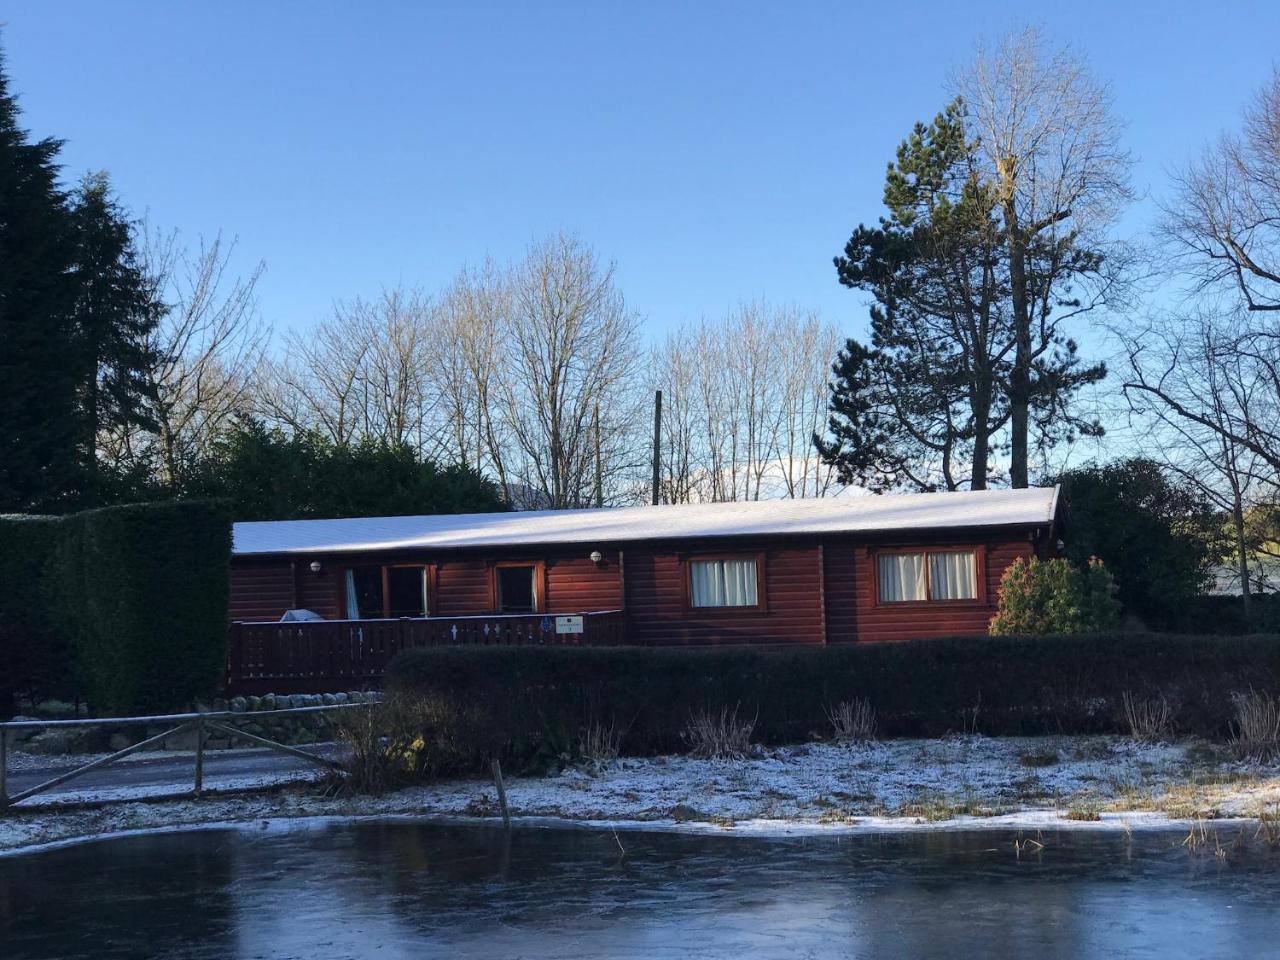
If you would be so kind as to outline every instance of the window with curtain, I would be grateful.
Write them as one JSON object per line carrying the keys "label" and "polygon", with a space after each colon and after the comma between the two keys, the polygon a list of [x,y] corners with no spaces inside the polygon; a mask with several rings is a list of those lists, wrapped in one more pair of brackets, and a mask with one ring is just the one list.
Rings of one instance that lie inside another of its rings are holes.
{"label": "window with curtain", "polygon": [[378,618],[383,616],[382,578],[382,566],[363,566],[349,569],[346,574],[346,606],[348,619],[361,619]]}
{"label": "window with curtain", "polygon": [[976,553],[972,551],[923,551],[912,553],[879,554],[877,562],[878,572],[878,595],[881,603],[963,600],[977,599],[977,572]]}
{"label": "window with curtain", "polygon": [[374,619],[386,617],[424,617],[429,615],[427,566],[391,566],[372,565],[349,568],[345,573],[345,605],[347,619]]}
{"label": "window with curtain", "polygon": [[937,552],[929,554],[930,597],[935,600],[954,600],[975,599],[977,595],[976,572],[976,555],[972,552]]}
{"label": "window with curtain", "polygon": [[902,554],[883,554],[878,557],[879,585],[879,597],[882,602],[895,602],[922,601],[927,599],[927,589],[925,577],[925,553],[920,553]]}
{"label": "window with curtain", "polygon": [[689,564],[690,590],[691,603],[693,607],[758,607],[757,561],[753,558],[738,559],[722,559],[692,560]]}

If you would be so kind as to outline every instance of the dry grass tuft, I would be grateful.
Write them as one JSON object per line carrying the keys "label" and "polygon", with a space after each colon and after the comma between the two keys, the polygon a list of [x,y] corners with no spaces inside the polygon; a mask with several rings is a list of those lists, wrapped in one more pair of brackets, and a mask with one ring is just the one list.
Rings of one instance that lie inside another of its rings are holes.
{"label": "dry grass tuft", "polygon": [[681,735],[689,746],[690,755],[696,758],[714,758],[743,759],[749,754],[752,744],[751,740],[757,719],[754,715],[750,720],[740,719],[738,708],[722,707],[718,712],[708,709],[696,711],[690,717]]}
{"label": "dry grass tuft", "polygon": [[1280,698],[1252,691],[1247,694],[1237,694],[1233,696],[1236,718],[1233,725],[1232,748],[1237,755],[1260,761],[1271,759],[1280,753]]}
{"label": "dry grass tuft", "polygon": [[1021,859],[1023,854],[1039,854],[1045,849],[1045,845],[1041,840],[1033,838],[1018,838],[1013,841],[1013,848],[1017,859]]}
{"label": "dry grass tuft", "polygon": [[592,773],[597,773],[605,769],[617,759],[619,755],[623,731],[617,728],[615,724],[605,725],[601,723],[591,723],[585,728],[580,741],[580,752],[583,766]]}
{"label": "dry grass tuft", "polygon": [[1173,709],[1167,698],[1162,694],[1155,698],[1142,700],[1135,698],[1126,690],[1123,695],[1124,715],[1132,737],[1140,742],[1153,743],[1167,741],[1172,734],[1173,720]]}
{"label": "dry grass tuft", "polygon": [[1280,802],[1260,805],[1257,816],[1258,826],[1255,837],[1272,849],[1280,848]]}
{"label": "dry grass tuft", "polygon": [[1078,797],[1073,800],[1062,815],[1064,819],[1075,821],[1095,822],[1101,820],[1101,805],[1098,799],[1093,797]]}
{"label": "dry grass tuft", "polygon": [[928,822],[941,822],[953,819],[957,812],[956,807],[940,794],[924,791],[916,794],[913,798],[902,803],[894,812],[894,816],[918,819]]}
{"label": "dry grass tuft", "polygon": [[851,701],[844,701],[826,712],[834,731],[834,740],[839,743],[866,743],[875,739],[877,725],[874,710],[866,699],[859,698]]}
{"label": "dry grass tuft", "polygon": [[1056,765],[1061,760],[1056,750],[1043,750],[1045,751],[1024,752],[1019,754],[1018,761],[1021,766],[1031,768],[1042,768]]}
{"label": "dry grass tuft", "polygon": [[1187,837],[1182,841],[1182,846],[1192,853],[1212,852],[1218,860],[1223,860],[1227,858],[1228,848],[1224,847],[1216,830],[1211,832],[1207,828],[1203,819],[1198,819],[1192,824]]}

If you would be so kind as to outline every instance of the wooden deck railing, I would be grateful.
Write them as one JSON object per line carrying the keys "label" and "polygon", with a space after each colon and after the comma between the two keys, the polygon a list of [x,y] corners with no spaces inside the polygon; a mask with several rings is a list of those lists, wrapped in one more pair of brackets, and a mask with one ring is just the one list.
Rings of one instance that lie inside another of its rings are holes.
{"label": "wooden deck railing", "polygon": [[402,650],[420,646],[479,644],[618,645],[624,642],[623,613],[615,610],[581,613],[582,633],[557,632],[557,616],[548,614],[288,622],[234,622],[230,625],[227,688],[231,695],[344,691],[359,689],[380,681],[390,660]]}

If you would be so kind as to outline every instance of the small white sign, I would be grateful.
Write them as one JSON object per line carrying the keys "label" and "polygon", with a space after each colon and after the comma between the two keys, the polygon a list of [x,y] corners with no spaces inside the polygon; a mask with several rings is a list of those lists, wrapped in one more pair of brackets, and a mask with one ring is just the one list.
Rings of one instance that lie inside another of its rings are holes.
{"label": "small white sign", "polygon": [[572,615],[570,616],[557,616],[555,620],[555,629],[557,634],[583,634],[583,617],[580,615]]}

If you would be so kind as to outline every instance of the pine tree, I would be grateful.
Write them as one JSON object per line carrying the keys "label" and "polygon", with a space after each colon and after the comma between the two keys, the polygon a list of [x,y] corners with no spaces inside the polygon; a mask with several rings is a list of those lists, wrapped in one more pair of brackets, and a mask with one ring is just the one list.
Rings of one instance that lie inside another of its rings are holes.
{"label": "pine tree", "polygon": [[147,374],[156,365],[151,336],[164,310],[143,270],[134,246],[131,226],[111,193],[105,173],[94,173],[82,180],[71,209],[76,241],[75,353],[79,362],[81,430],[78,455],[85,473],[81,487],[81,502],[89,506],[102,499],[97,467],[97,439],[101,430],[137,427],[154,432],[157,428],[144,402],[155,399],[155,388]]}
{"label": "pine tree", "polygon": [[[924,490],[987,487],[996,455],[1006,446],[1013,399],[1012,375],[1018,346],[1008,254],[1009,234],[1001,217],[999,190],[982,166],[979,144],[967,134],[965,105],[957,98],[928,124],[917,124],[887,169],[884,198],[887,213],[875,227],[858,226],[835,263],[840,283],[872,294],[870,343],[851,340],[837,362],[830,395],[830,439],[814,438],[822,459],[836,467],[841,480],[878,491],[907,485]],[[1029,400],[1038,447],[1045,448],[1076,433],[1100,434],[1100,426],[1071,414],[1070,403],[1076,390],[1105,376],[1104,366],[1080,366],[1075,344],[1048,324],[1034,338]],[[1033,247],[1024,262],[1037,271],[1058,253]]]}
{"label": "pine tree", "polygon": [[62,142],[48,138],[33,142],[19,124],[19,111],[0,58],[0,511],[54,511],[64,508],[76,490],[80,467],[77,451],[81,428],[78,410],[76,358],[74,354],[76,282],[72,272],[76,254],[74,230],[64,192],[58,187],[58,155]]}
{"label": "pine tree", "polygon": [[851,340],[839,358],[830,398],[832,443],[818,442],[823,457],[838,468],[842,481],[880,490],[907,485],[924,490],[986,487],[994,435],[1009,417],[1002,381],[1012,343],[1007,304],[1007,276],[999,270],[1002,233],[995,215],[996,196],[977,171],[976,146],[966,137],[963,106],[957,99],[927,125],[917,123],[888,168],[883,196],[887,213],[876,227],[858,226],[835,265],[841,284],[872,294],[870,345]]}
{"label": "pine tree", "polygon": [[97,436],[101,427],[129,425],[149,427],[144,404],[151,392],[144,372],[153,364],[148,340],[164,308],[154,297],[134,249],[131,226],[110,191],[105,174],[87,176],[72,197],[60,188],[58,158],[62,142],[48,138],[33,143],[20,125],[19,110],[0,59],[0,511],[58,512],[98,501]]}

